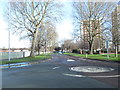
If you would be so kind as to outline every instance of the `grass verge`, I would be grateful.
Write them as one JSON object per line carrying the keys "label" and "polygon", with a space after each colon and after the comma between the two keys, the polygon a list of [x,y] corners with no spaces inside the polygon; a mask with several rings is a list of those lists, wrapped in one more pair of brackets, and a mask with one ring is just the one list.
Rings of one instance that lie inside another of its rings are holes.
{"label": "grass verge", "polygon": [[8,64],[17,63],[26,62],[33,61],[46,59],[51,58],[51,53],[47,53],[49,54],[44,55],[46,54],[42,54],[38,56],[32,57],[27,57],[19,59],[15,59],[10,61],[4,61],[0,62],[0,64]]}
{"label": "grass verge", "polygon": [[[107,54],[95,54],[91,55],[87,55],[87,58],[95,59],[106,60],[116,61],[120,61],[120,54],[118,54],[118,57],[115,57],[115,54],[109,54],[109,59],[107,58]],[[63,53],[67,55],[74,56],[85,57],[86,59],[86,55],[85,54],[81,54],[71,53]]]}

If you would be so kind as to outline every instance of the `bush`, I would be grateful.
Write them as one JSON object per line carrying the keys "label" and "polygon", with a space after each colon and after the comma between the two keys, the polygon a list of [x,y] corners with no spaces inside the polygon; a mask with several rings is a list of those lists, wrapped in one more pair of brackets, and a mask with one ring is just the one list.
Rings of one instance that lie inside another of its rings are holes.
{"label": "bush", "polygon": [[107,49],[102,49],[101,52],[103,53],[107,53]]}
{"label": "bush", "polygon": [[100,51],[95,51],[97,52],[93,52],[93,54],[100,54]]}
{"label": "bush", "polygon": [[80,53],[80,51],[76,49],[74,49],[73,48],[72,53]]}

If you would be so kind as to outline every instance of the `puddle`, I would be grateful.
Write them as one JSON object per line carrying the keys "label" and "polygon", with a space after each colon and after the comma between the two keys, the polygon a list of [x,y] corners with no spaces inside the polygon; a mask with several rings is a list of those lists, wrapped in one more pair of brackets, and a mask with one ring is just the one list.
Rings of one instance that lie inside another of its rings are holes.
{"label": "puddle", "polygon": [[71,62],[76,60],[69,59],[66,61]]}
{"label": "puddle", "polygon": [[[21,62],[23,63],[18,63],[8,64],[0,65],[0,69],[4,68],[10,68],[23,67],[32,65],[27,62]],[[10,66],[11,67],[9,67],[9,66]]]}
{"label": "puddle", "polygon": [[83,72],[94,73],[105,72],[109,72],[115,70],[112,68],[105,67],[91,66],[80,66],[78,67],[74,67],[70,68],[70,70],[79,72]]}

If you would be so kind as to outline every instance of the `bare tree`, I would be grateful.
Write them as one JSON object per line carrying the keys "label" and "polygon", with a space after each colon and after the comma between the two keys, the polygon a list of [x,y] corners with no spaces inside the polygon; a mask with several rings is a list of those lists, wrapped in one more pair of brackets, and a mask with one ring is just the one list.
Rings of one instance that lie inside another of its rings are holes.
{"label": "bare tree", "polygon": [[[88,0],[88,2],[76,2],[73,3],[74,11],[75,11],[74,14],[75,14],[74,17],[75,20],[79,30],[81,31],[79,32],[86,30],[85,33],[86,33],[86,37],[83,33],[80,35],[84,35],[80,37],[84,38],[83,39],[87,38],[86,41],[87,41],[89,45],[89,50],[91,55],[93,52],[93,44],[95,37],[102,37],[102,32],[108,29],[109,26],[107,26],[107,22],[108,24],[111,20],[111,13],[115,6],[116,5],[112,2],[89,2],[90,1]],[[80,27],[82,26],[83,28]]]}
{"label": "bare tree", "polygon": [[44,23],[44,27],[43,25],[41,29],[39,32],[37,37],[37,41],[36,48],[38,52],[39,55],[40,53],[41,46],[42,48],[44,45],[45,49],[45,53],[46,51],[46,50],[49,46],[49,48],[53,46],[54,46],[55,43],[57,39],[57,32],[54,30],[56,29],[54,24],[51,22],[48,22]]}
{"label": "bare tree", "polygon": [[56,31],[56,29],[54,25],[55,24],[48,23],[48,26],[46,26],[47,28],[47,37],[46,35],[47,40],[46,43],[48,44],[46,44],[50,49],[51,47],[51,51],[52,50],[55,48],[57,40],[58,35]]}
{"label": "bare tree", "polygon": [[74,49],[77,49],[77,44],[72,41],[74,40],[68,40],[70,39],[66,40],[65,40],[62,45],[62,49],[67,50],[69,52],[70,52]]}
{"label": "bare tree", "polygon": [[45,30],[43,29],[43,25],[38,32],[36,45],[36,48],[35,48],[38,53],[39,56],[40,53],[40,49],[44,46],[45,38],[44,34]]}
{"label": "bare tree", "polygon": [[39,2],[33,2],[32,0],[28,2],[27,0],[23,2],[10,2],[10,8],[11,6],[10,10],[11,8],[10,12],[11,11],[9,18],[10,18],[11,29],[20,34],[25,37],[29,37],[31,40],[32,41],[31,50],[30,56],[34,56],[35,48],[37,40],[38,33],[43,23],[47,21],[51,21],[51,19],[53,23],[56,20],[58,20],[58,18],[60,15],[59,9],[61,6],[53,0],[39,0]]}
{"label": "bare tree", "polygon": [[117,58],[118,56],[118,50],[120,50],[120,0],[119,2],[115,9],[112,13],[112,31],[111,29],[112,33],[112,38],[113,44],[115,48],[115,53]]}

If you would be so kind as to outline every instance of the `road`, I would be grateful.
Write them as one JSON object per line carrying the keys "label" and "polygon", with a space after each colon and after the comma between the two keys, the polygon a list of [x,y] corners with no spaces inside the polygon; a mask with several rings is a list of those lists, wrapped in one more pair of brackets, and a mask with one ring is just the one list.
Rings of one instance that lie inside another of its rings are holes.
{"label": "road", "polygon": [[[77,58],[70,56],[62,55],[58,54],[54,54],[53,56],[52,54],[52,59],[48,61],[42,62],[35,64],[29,65],[31,66],[12,68],[7,68],[2,70],[2,87],[5,88],[118,88],[118,76],[119,78],[118,71],[118,63],[107,62],[101,61],[92,60],[88,60],[81,58]],[[79,72],[70,70],[71,67],[75,67],[78,66],[97,66],[110,68],[114,69],[113,71],[105,72],[92,73],[88,72]]]}

